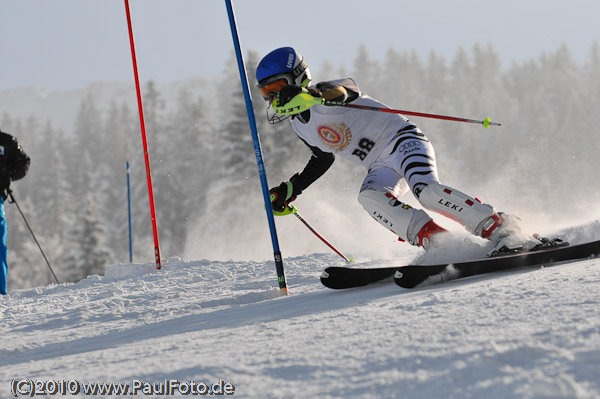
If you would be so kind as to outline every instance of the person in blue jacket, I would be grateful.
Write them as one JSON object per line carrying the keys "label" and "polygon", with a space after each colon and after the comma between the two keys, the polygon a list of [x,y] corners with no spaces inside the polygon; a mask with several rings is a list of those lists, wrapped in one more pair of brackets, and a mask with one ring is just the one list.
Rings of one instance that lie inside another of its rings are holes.
{"label": "person in blue jacket", "polygon": [[15,137],[0,130],[0,294],[7,295],[7,274],[8,270],[7,257],[7,235],[8,233],[4,207],[4,203],[9,194],[11,181],[22,179],[26,174],[29,168],[30,163],[30,159],[21,146]]}

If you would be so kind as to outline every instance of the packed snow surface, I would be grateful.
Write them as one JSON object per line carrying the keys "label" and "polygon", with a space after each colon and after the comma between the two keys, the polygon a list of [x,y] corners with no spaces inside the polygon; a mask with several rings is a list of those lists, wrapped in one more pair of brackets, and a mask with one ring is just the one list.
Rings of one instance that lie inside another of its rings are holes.
{"label": "packed snow surface", "polygon": [[[549,267],[542,267],[488,275],[410,290],[397,287],[392,283],[341,291],[330,290],[320,285],[319,276],[326,266],[344,264],[336,254],[316,254],[284,259],[291,296],[279,297],[274,262],[192,261],[168,258],[160,271],[152,264],[125,264],[109,266],[104,276],[91,276],[77,284],[62,284],[11,292],[0,300],[0,398],[10,398],[17,379],[116,383],[158,388],[168,380],[221,390],[242,398],[536,398],[600,398],[600,259],[590,259]],[[357,260],[355,267],[406,264],[414,260],[414,254],[392,260]],[[584,241],[598,234],[598,223],[568,233],[570,239]],[[148,397],[152,394],[137,390],[138,397]]]}

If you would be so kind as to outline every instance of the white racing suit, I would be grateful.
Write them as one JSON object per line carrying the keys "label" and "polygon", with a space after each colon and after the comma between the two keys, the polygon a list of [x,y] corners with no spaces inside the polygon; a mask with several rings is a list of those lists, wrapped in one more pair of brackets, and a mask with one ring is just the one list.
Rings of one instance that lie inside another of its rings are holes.
{"label": "white racing suit", "polygon": [[[304,112],[293,117],[291,123],[296,133],[313,150],[313,157],[305,169],[296,180],[302,190],[323,174],[333,162],[333,154],[347,158],[364,166],[369,171],[361,187],[358,199],[366,211],[380,223],[404,240],[414,245],[426,245],[420,234],[432,219],[422,210],[412,208],[398,199],[410,189],[424,208],[444,215],[460,223],[471,233],[487,238],[501,222],[493,207],[450,187],[444,186],[439,183],[434,149],[429,140],[418,127],[402,115],[340,106],[317,105]],[[360,92],[352,79],[318,83],[317,87],[323,90],[334,85],[343,85],[351,94],[350,103],[375,107],[389,108],[382,103]]]}

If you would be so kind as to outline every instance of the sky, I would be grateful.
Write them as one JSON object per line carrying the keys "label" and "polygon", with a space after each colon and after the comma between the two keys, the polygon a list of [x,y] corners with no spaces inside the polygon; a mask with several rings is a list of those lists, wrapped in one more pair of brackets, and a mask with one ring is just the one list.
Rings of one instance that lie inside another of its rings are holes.
{"label": "sky", "polygon": [[[451,59],[461,46],[468,51],[474,44],[492,44],[508,68],[514,62],[537,59],[541,54],[556,51],[562,43],[567,44],[578,62],[585,62],[594,40],[600,40],[600,2],[585,0],[427,0],[413,1],[389,0],[305,0],[297,2],[262,0],[233,0],[242,50],[257,50],[261,56],[278,47],[292,46],[305,56],[314,74],[325,61],[350,70],[360,45],[365,45],[371,57],[382,60],[390,47],[399,51],[416,50],[425,61],[431,51]],[[31,86],[59,89],[84,88],[96,81],[134,81],[124,0],[0,0],[0,91]],[[140,79],[170,82],[195,77],[212,77],[221,73],[233,50],[232,38],[224,0],[130,0],[130,5]]]}

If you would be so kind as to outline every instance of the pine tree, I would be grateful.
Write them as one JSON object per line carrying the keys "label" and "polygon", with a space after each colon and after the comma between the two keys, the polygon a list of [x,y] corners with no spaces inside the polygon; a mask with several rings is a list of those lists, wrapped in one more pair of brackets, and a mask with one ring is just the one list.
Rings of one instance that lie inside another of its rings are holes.
{"label": "pine tree", "polygon": [[230,62],[219,85],[218,91],[221,95],[220,102],[220,120],[218,121],[221,141],[222,162],[223,168],[219,168],[218,175],[227,178],[231,184],[242,185],[250,178],[255,178],[257,172],[254,151],[245,102],[235,62]]}
{"label": "pine tree", "polygon": [[140,133],[136,126],[133,113],[126,104],[118,104],[112,101],[103,125],[103,136],[109,137],[110,149],[104,153],[104,163],[108,166],[107,177],[109,184],[105,187],[106,193],[106,202],[105,207],[110,207],[111,212],[106,212],[106,223],[112,232],[108,238],[109,247],[113,249],[116,259],[128,259],[129,248],[128,243],[127,186],[127,162],[135,158],[134,154],[142,156],[135,149],[134,141],[138,145]]}
{"label": "pine tree", "polygon": [[197,216],[204,211],[206,204],[206,194],[209,188],[214,182],[214,169],[220,162],[217,132],[213,127],[214,122],[212,118],[214,110],[210,102],[199,96],[195,96],[187,90],[181,90],[177,110],[171,121],[177,137],[175,152],[179,155],[172,160],[175,160],[173,177],[178,196],[183,203],[177,206],[178,214],[176,218],[180,228],[187,230],[182,232],[180,242],[184,242],[187,231],[191,227],[186,223],[196,220]]}
{"label": "pine tree", "polygon": [[414,109],[420,109],[421,104],[421,100],[423,69],[422,63],[416,51],[399,53],[390,48],[386,54],[384,73],[375,76],[381,77],[377,92],[366,92],[386,103],[393,104],[402,104],[409,105]]}
{"label": "pine tree", "polygon": [[86,182],[82,188],[84,194],[79,203],[76,222],[70,234],[70,245],[71,249],[64,258],[63,271],[68,281],[77,281],[83,279],[92,274],[102,274],[106,266],[114,259],[112,251],[106,246],[107,238],[106,226],[103,222],[104,218],[99,204],[104,203],[104,194],[98,188],[102,186],[100,182],[103,178],[101,174],[93,171],[91,158],[87,151],[84,151],[82,166],[83,181]]}
{"label": "pine tree", "polygon": [[354,71],[353,75],[359,87],[364,91],[368,93],[379,93],[379,85],[378,78],[381,74],[381,70],[377,61],[371,59],[368,53],[366,46],[360,45],[358,50],[358,54],[354,59]]}

